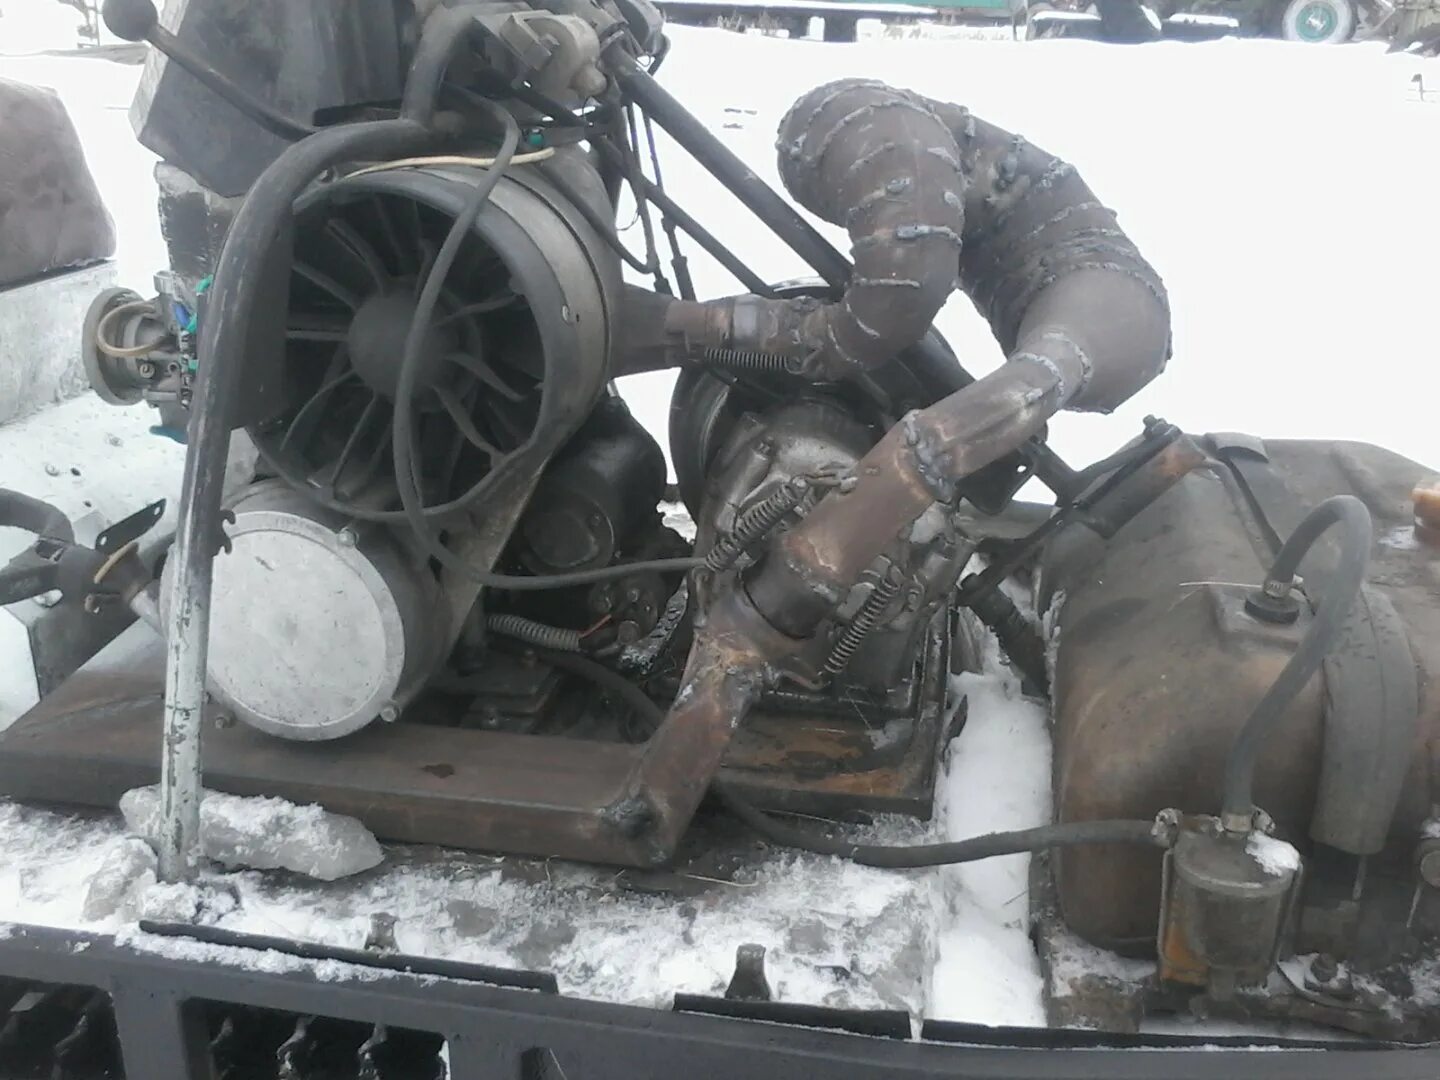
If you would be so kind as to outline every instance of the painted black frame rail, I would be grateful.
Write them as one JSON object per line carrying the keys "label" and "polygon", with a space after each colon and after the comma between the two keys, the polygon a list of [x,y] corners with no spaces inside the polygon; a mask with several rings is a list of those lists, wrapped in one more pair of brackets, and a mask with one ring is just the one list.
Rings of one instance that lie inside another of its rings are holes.
{"label": "painted black frame rail", "polygon": [[[1303,1042],[1253,1049],[1194,1045],[1200,1040],[1128,1039],[1083,1032],[1025,1032],[952,1024],[928,1024],[919,1038],[869,1037],[794,1023],[760,1022],[692,1011],[665,1011],[597,1002],[466,979],[406,973],[357,964],[315,965],[296,956],[139,934],[122,943],[110,937],[29,926],[0,924],[0,981],[93,988],[110,999],[125,1077],[200,1080],[216,1075],[205,1009],[255,1009],[323,1024],[346,1023],[398,1029],[445,1042],[450,1075],[458,1080],[622,1080],[733,1078],[752,1080],[901,1080],[945,1077],[972,1080],[1348,1080],[1431,1080],[1440,1073],[1440,1048],[1399,1049],[1341,1044],[1328,1052]],[[475,969],[488,978],[503,979],[505,973]],[[402,1070],[371,1075],[422,1075]],[[686,1010],[705,1009],[692,998]]]}

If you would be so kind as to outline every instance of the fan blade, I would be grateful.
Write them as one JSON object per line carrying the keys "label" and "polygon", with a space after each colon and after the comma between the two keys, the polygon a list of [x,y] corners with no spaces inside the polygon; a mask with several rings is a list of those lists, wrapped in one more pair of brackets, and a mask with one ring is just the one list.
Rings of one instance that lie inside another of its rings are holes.
{"label": "fan blade", "polygon": [[493,459],[499,454],[499,449],[485,439],[478,429],[469,413],[458,398],[450,390],[436,387],[434,391],[440,403],[460,431],[470,443]]}
{"label": "fan blade", "polygon": [[343,317],[329,316],[324,313],[310,313],[293,316],[291,324],[287,329],[286,335],[288,340],[327,342],[343,342],[347,340],[348,334],[349,320]]}
{"label": "fan blade", "polygon": [[411,247],[404,238],[395,220],[393,200],[384,196],[376,195],[369,201],[380,232],[393,258],[392,264],[398,276],[403,276],[417,269],[417,265],[412,257]]}
{"label": "fan blade", "polygon": [[516,402],[524,400],[525,395],[511,387],[487,364],[478,358],[467,353],[448,353],[444,359],[462,368],[509,401]]}
{"label": "fan blade", "polygon": [[334,488],[350,459],[362,436],[374,417],[382,410],[378,392],[371,391],[369,400],[363,409],[334,464],[330,476],[330,488]]}
{"label": "fan blade", "polygon": [[317,287],[330,295],[352,311],[358,308],[360,299],[334,279],[312,266],[297,260],[293,264],[294,271]]}
{"label": "fan blade", "polygon": [[486,300],[466,305],[447,315],[437,322],[436,326],[442,326],[462,318],[472,318],[477,315],[487,314],[504,308],[520,302],[522,297],[512,292],[496,296]]}
{"label": "fan blade", "polygon": [[356,373],[352,368],[326,382],[303,404],[291,421],[280,443],[280,452],[284,451],[300,429],[302,420],[306,419],[322,400],[337,388],[350,379],[356,377]]}
{"label": "fan blade", "polygon": [[389,282],[389,275],[378,252],[347,221],[333,216],[326,224],[327,232],[357,258],[377,291],[382,291]]}

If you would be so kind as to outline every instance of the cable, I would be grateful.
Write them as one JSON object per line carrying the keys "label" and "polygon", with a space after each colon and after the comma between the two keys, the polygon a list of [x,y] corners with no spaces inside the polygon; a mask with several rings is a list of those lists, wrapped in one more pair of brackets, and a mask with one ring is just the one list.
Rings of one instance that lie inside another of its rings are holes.
{"label": "cable", "polygon": [[624,701],[652,733],[660,726],[665,716],[664,710],[658,705],[638,686],[617,672],[596,661],[578,654],[538,649],[535,655],[555,667],[588,680],[602,690],[607,691]]}
{"label": "cable", "polygon": [[502,145],[445,237],[422,288],[406,338],[396,387],[392,446],[396,483],[406,520],[431,555],[444,566],[485,587],[515,591],[534,591],[566,588],[624,577],[639,571],[687,571],[703,563],[700,559],[664,559],[540,577],[500,575],[480,570],[444,546],[430,525],[415,471],[412,405],[427,331],[445,281],[461,247],[513,157],[520,138],[519,126],[508,111],[486,99],[479,99],[504,127]]}
{"label": "cable", "polygon": [[752,804],[720,785],[711,787],[728,810],[765,839],[773,843],[819,854],[843,857],[861,865],[891,869],[911,869],[971,862],[993,857],[1072,846],[1096,844],[1134,844],[1164,848],[1169,843],[1153,821],[1122,819],[1071,822],[1009,832],[993,833],[958,841],[906,846],[891,846],[855,843],[783,826]]}
{"label": "cable", "polygon": [[516,614],[505,613],[488,616],[485,621],[486,629],[498,635],[514,639],[536,647],[559,653],[578,653],[581,649],[582,631],[551,625]]}
{"label": "cable", "polygon": [[1339,561],[1307,631],[1293,655],[1252,712],[1233,743],[1226,760],[1222,798],[1222,824],[1231,831],[1249,831],[1254,813],[1253,778],[1259,752],[1300,691],[1306,686],[1335,645],[1364,584],[1371,550],[1373,529],[1370,513],[1360,499],[1342,494],[1320,503],[1294,530],[1277,555],[1264,587],[1266,595],[1285,595],[1293,584],[1295,570],[1316,541],[1333,526],[1342,529]]}
{"label": "cable", "polygon": [[114,358],[129,359],[144,357],[156,351],[164,344],[167,336],[163,334],[154,341],[134,346],[126,347],[113,345],[107,338],[107,334],[114,320],[123,315],[133,314],[142,311],[154,314],[154,306],[152,301],[144,300],[135,300],[116,306],[105,313],[96,326],[94,345],[103,353]]}
{"label": "cable", "polygon": [[[438,165],[481,167],[488,167],[495,164],[495,158],[458,155],[436,155],[407,158],[370,165],[346,174],[348,178],[405,168]],[[553,148],[547,148],[516,155],[507,163],[512,166],[535,163],[553,157],[555,152]]]}
{"label": "cable", "polygon": [[608,221],[564,179],[558,171],[546,172],[546,178],[571,204],[606,243],[622,260],[638,272],[648,275],[655,274],[655,266],[639,259],[628,250],[619,236],[613,221]]}
{"label": "cable", "polygon": [[426,22],[407,77],[400,112],[401,118],[414,121],[428,127],[432,125],[441,84],[452,58],[471,30],[477,25],[473,9],[468,7],[435,10]]}

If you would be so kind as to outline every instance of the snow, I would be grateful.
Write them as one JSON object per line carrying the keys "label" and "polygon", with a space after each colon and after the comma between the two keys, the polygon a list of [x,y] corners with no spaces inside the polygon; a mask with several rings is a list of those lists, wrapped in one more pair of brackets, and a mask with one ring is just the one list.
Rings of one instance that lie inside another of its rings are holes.
{"label": "snow", "polygon": [[[1097,458],[1129,438],[1152,411],[1190,430],[1247,430],[1269,437],[1343,437],[1381,443],[1421,460],[1437,458],[1427,384],[1440,230],[1432,199],[1440,174],[1440,109],[1417,99],[1411,85],[1418,72],[1440,79],[1440,65],[1362,45],[1322,50],[1257,40],[1119,48],[1092,42],[872,38],[848,47],[678,28],[662,81],[766,180],[777,184],[772,143],[778,117],[803,90],[834,77],[862,74],[954,100],[1074,161],[1168,281],[1175,312],[1175,357],[1163,379],[1113,416],[1065,416],[1051,426],[1056,448],[1077,463]],[[1027,936],[1026,855],[940,871],[893,873],[808,855],[778,854],[729,884],[698,881],[687,900],[650,896],[624,872],[393,847],[382,864],[351,882],[327,885],[252,871],[216,874],[200,892],[140,889],[147,910],[170,904],[229,929],[362,947],[376,915],[394,916],[400,951],[555,972],[565,993],[664,1007],[673,992],[722,993],[740,944],[765,945],[771,982],[782,1000],[906,1008],[931,1017],[1001,1024],[1042,1024],[1039,968]],[[1026,699],[991,645],[986,672],[956,680],[968,700],[968,725],[947,753],[933,830],[882,820],[871,835],[891,841],[1031,826],[1048,820],[1050,751],[1044,704]],[[0,480],[107,523],[178,487],[179,447],[144,434],[152,414],[107,408],[92,398],[0,430]],[[0,804],[0,919],[116,932],[132,944],[169,955],[288,968],[294,959],[138,934],[125,910],[97,919],[82,911],[87,883],[123,836],[118,820]],[[88,59],[0,58],[0,76],[56,86],[68,105],[120,230],[122,283],[143,290],[165,256],[156,225],[153,155],[134,144],[124,113],[139,70]],[[680,152],[662,142],[667,187],[772,281],[804,275],[804,267]],[[958,298],[943,313],[940,326],[971,368],[982,372],[1000,361],[997,345],[966,301]],[[636,414],[664,441],[671,376],[653,373],[624,381]],[[0,616],[0,720],[26,694],[24,666]],[[701,296],[736,292],[722,268],[692,246],[686,249]],[[1079,945],[1061,967],[1134,976],[1122,962]],[[818,226],[843,247],[839,230]]]}
{"label": "snow", "polygon": [[126,911],[156,880],[158,861],[154,851],[146,841],[133,837],[127,837],[113,843],[107,850],[98,868],[87,885],[80,915],[88,922],[99,922]]}
{"label": "snow", "polygon": [[[383,860],[383,853],[373,834],[355,818],[327,811],[316,804],[301,806],[277,797],[242,797],[207,790],[202,793],[200,817],[200,843],[206,857],[229,868],[283,869],[324,881],[332,881],[370,870]],[[160,791],[158,785],[130,790],[120,798],[120,809],[131,832],[154,843],[161,834]]]}
{"label": "snow", "polygon": [[1246,851],[1252,857],[1265,873],[1273,877],[1282,877],[1297,872],[1300,868],[1301,862],[1299,854],[1293,846],[1286,842],[1259,832],[1252,832],[1248,837],[1246,843]]}
{"label": "snow", "polygon": [[[1020,854],[938,870],[942,914],[928,1016],[994,1024],[1044,1025],[1040,967],[1028,935],[1028,879],[1030,855]],[[1050,745],[1046,706],[1021,696],[1018,678],[1000,662],[998,644],[987,634],[984,673],[956,676],[953,691],[966,699],[967,724],[949,749],[937,810],[946,836],[957,838],[1040,825],[1050,822]]]}

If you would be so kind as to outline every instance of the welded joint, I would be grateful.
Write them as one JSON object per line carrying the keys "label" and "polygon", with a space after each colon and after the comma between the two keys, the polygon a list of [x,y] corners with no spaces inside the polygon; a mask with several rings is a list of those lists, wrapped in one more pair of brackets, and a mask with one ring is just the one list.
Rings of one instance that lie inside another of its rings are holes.
{"label": "welded joint", "polygon": [[[1046,230],[1061,224],[1076,214],[1094,212],[1107,214],[1113,219],[1118,217],[1117,213],[1097,200],[1089,200],[1065,206],[1025,234],[1016,242],[1015,247],[1022,250],[1035,241]],[[1114,234],[1122,237],[1126,236],[1122,230],[1115,229]]]}
{"label": "welded joint", "polygon": [[951,476],[944,451],[918,422],[920,415],[920,410],[912,410],[903,417],[900,422],[909,454],[916,474],[935,500],[945,505],[954,501],[958,485],[957,481]]}
{"label": "welded joint", "polygon": [[958,249],[964,246],[960,234],[948,225],[938,225],[923,223],[911,223],[880,230],[857,240],[852,244],[852,251],[860,251],[875,247],[888,247],[892,242],[912,243],[938,237],[945,239]]}
{"label": "welded joint", "polygon": [[[854,225],[855,221],[876,206],[888,202],[901,202],[900,198],[914,187],[914,177],[893,177],[881,187],[862,196],[852,208],[846,212],[844,223],[847,230]],[[953,193],[946,192],[947,197]]]}
{"label": "welded joint", "polygon": [[852,323],[868,338],[873,341],[879,341],[882,336],[880,332],[867,324],[854,310],[852,303],[853,293],[857,286],[852,280],[852,289],[847,291],[842,303],[842,307]]}
{"label": "welded joint", "polygon": [[[797,155],[799,145],[824,110],[842,95],[860,89],[882,90],[894,92],[895,88],[879,80],[867,79],[847,79],[837,81],[831,84],[832,89],[817,100],[806,117],[802,129],[805,134],[793,142]],[[800,106],[810,95],[806,95],[797,101],[784,115],[779,126],[781,130],[785,130],[797,112]],[[789,144],[777,139],[776,150],[789,153]]]}
{"label": "welded joint", "polygon": [[944,146],[933,146],[925,148],[924,154],[937,158],[954,170],[957,174],[963,178],[964,172],[961,162]]}
{"label": "welded joint", "polygon": [[[874,161],[885,154],[903,148],[902,144],[892,141],[885,141],[868,151],[856,157],[842,175],[842,182],[847,183]],[[806,160],[805,165],[813,165]]]}
{"label": "welded joint", "polygon": [[833,321],[827,321],[825,333],[832,354],[851,370],[863,370],[866,366],[846,349],[837,338]]}
{"label": "welded joint", "polygon": [[1043,334],[1041,340],[1051,340],[1062,346],[1063,350],[1059,355],[1065,355],[1075,360],[1081,374],[1077,384],[1068,379],[1062,366],[1054,357],[1043,352],[1024,351],[1013,353],[1008,362],[1031,362],[1044,369],[1054,381],[1057,389],[1057,398],[1062,404],[1070,402],[1083,393],[1089,384],[1094,365],[1081,348],[1066,336],[1058,333]]}
{"label": "welded joint", "polygon": [[883,110],[897,109],[916,113],[929,120],[939,121],[935,113],[912,98],[893,96],[880,101],[873,101],[852,110],[839,119],[819,140],[811,154],[803,155],[797,146],[795,157],[802,164],[813,167],[818,167],[836,139],[853,123],[870,117]]}

